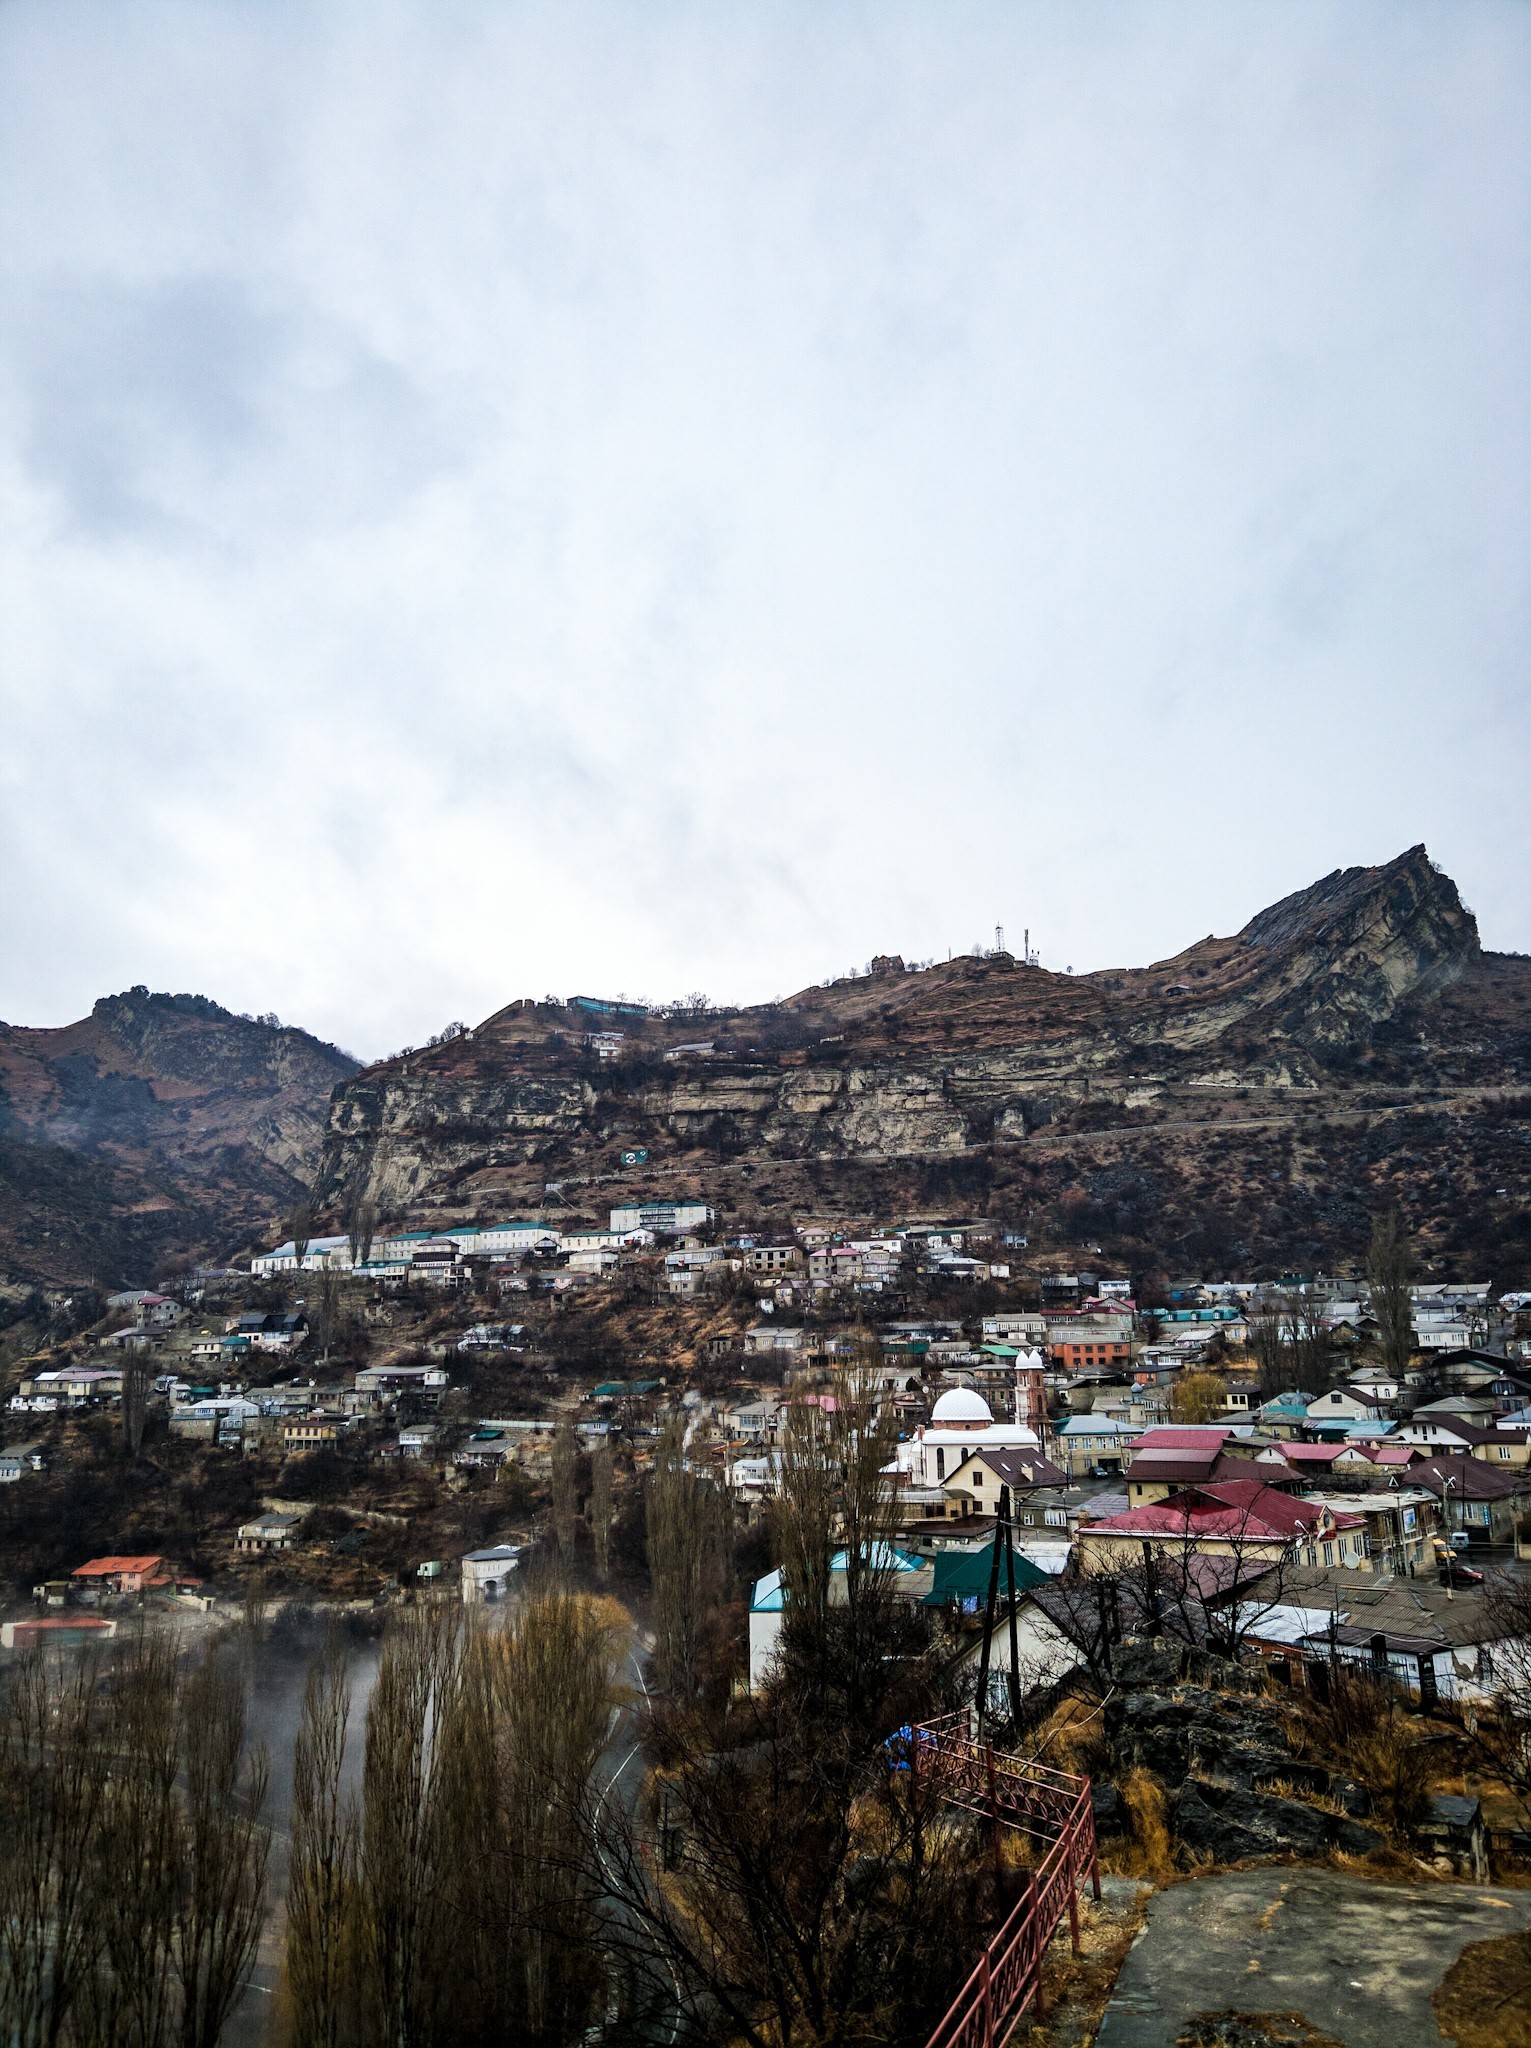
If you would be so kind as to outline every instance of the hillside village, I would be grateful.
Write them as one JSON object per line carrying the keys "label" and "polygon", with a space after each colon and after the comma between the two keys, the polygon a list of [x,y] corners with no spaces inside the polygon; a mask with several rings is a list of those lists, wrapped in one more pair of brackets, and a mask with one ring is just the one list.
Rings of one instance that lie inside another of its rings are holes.
{"label": "hillside village", "polygon": [[1050,1611],[1063,1587],[1155,1545],[1168,1557],[1221,1560],[1227,1600],[1271,1579],[1269,1632],[1250,1644],[1292,1671],[1361,1641],[1417,1693],[1456,1700],[1492,1689],[1494,1621],[1480,1594],[1485,1570],[1531,1558],[1531,1298],[1483,1283],[1410,1285],[1406,1335],[1385,1329],[1365,1278],[1313,1273],[1264,1282],[1039,1269],[1019,1235],[971,1218],[872,1230],[817,1221],[767,1239],[724,1232],[705,1203],[684,1201],[613,1209],[604,1230],[511,1219],[440,1231],[292,1237],[237,1269],[203,1269],[172,1291],[133,1290],[110,1299],[94,1327],[11,1363],[0,1460],[11,1643],[150,1601],[201,1606],[250,1596],[390,1604],[451,1591],[470,1603],[504,1596],[516,1570],[554,1542],[560,1484],[592,1525],[592,1454],[608,1461],[605,1552],[661,1442],[683,1436],[685,1461],[715,1478],[759,1564],[735,1647],[741,1684],[765,1670],[781,1599],[763,1528],[793,1407],[833,1402],[846,1374],[868,1379],[896,1449],[886,1473],[898,1531],[901,1594],[918,1602],[993,1548],[1001,1515],[1026,1566],[1033,1646],[1052,1678],[1081,1653]]}

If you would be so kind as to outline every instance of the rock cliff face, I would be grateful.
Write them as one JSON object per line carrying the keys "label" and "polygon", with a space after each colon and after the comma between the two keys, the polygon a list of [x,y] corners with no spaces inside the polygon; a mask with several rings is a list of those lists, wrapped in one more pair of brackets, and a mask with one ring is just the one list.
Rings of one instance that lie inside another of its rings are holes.
{"label": "rock cliff face", "polygon": [[[1065,1137],[1184,1117],[1189,1103],[1252,1103],[1279,1120],[1329,1109],[1364,1083],[1416,1086],[1471,1013],[1481,1079],[1513,1082],[1523,1067],[1531,981],[1500,959],[1491,998],[1475,993],[1488,970],[1472,915],[1419,846],[1382,868],[1343,870],[1269,908],[1230,939],[1208,938],[1156,966],[1076,977],[1051,974],[1001,955],[960,959],[918,973],[883,958],[865,978],[806,990],[780,1005],[670,1018],[612,1013],[609,1006],[513,1004],[459,1040],[367,1070],[337,1090],[317,1188],[321,1201],[336,1205],[363,1189],[390,1215],[448,1219],[541,1203],[548,1182],[595,1215],[607,1201],[690,1189],[747,1209],[869,1209],[906,1199],[944,1165],[949,1192],[989,1194],[1008,1156],[1036,1158]],[[598,1060],[588,1034],[621,1030],[619,1056]],[[648,1160],[624,1168],[621,1154],[639,1149]]]}
{"label": "rock cliff face", "polygon": [[0,1274],[23,1279],[142,1279],[157,1260],[174,1251],[226,1253],[296,1197],[309,1183],[319,1163],[332,1089],[357,1071],[357,1062],[302,1031],[241,1018],[203,997],[158,995],[139,989],[98,1001],[89,1018],[55,1030],[0,1025]]}

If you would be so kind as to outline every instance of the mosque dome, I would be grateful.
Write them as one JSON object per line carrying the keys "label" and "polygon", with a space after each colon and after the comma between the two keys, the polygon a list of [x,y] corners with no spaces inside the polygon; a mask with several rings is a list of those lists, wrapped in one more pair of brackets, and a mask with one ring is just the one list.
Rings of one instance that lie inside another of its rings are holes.
{"label": "mosque dome", "polygon": [[932,1424],[986,1426],[993,1424],[993,1417],[987,1402],[973,1388],[955,1387],[942,1394],[935,1403],[932,1413]]}

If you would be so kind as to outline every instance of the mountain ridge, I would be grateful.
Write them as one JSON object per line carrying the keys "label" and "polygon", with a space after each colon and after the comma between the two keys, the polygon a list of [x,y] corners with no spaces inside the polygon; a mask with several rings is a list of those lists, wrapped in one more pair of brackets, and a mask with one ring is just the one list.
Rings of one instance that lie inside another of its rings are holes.
{"label": "mountain ridge", "polygon": [[355,1059],[296,1027],[236,1015],[204,996],[152,993],[142,986],[97,1000],[89,1016],[59,1028],[0,1024],[0,1271],[16,1284],[91,1279],[137,1282],[172,1258],[228,1254],[303,1194],[318,1164],[331,1090],[359,1068]]}
{"label": "mountain ridge", "polygon": [[[459,1038],[367,1068],[336,1089],[316,1192],[334,1214],[363,1194],[390,1217],[449,1221],[544,1200],[627,1200],[664,1186],[708,1192],[720,1208],[773,1221],[801,1213],[889,1214],[939,1187],[1026,1215],[1056,1198],[1031,1182],[1025,1147],[1040,1132],[1078,1137],[1081,1160],[1097,1137],[1129,1135],[1145,1119],[1177,1124],[1210,1098],[1267,1109],[1293,1123],[1386,1109],[1378,1088],[1410,1106],[1439,1094],[1430,1065],[1451,1060],[1457,1088],[1494,1090],[1531,1084],[1531,965],[1487,953],[1454,884],[1417,845],[1379,868],[1339,870],[1259,913],[1231,938],[1209,937],[1152,966],[1062,976],[996,953],[910,970],[892,956],[850,981],[812,986],[775,1004],[658,1015],[594,1003],[511,1003]],[[1367,1196],[1358,1184],[1345,1196],[1347,1243],[1362,1228]],[[1262,1222],[1254,1238],[1271,1244],[1282,1234]]]}
{"label": "mountain ridge", "polygon": [[886,955],[865,975],[810,986],[775,1004],[655,1012],[596,999],[510,1002],[473,1029],[366,1067],[304,1031],[230,1013],[208,998],[135,989],[98,1000],[89,1017],[56,1029],[0,1025],[0,1283],[138,1282],[194,1257],[223,1257],[270,1232],[308,1189],[335,1226],[359,1195],[374,1201],[386,1223],[441,1224],[528,1210],[601,1219],[607,1205],[682,1193],[703,1195],[727,1217],[775,1228],[807,1215],[845,1218],[985,1210],[1052,1250],[1101,1242],[1123,1263],[1150,1256],[1251,1263],[1355,1256],[1377,1206],[1404,1205],[1435,1257],[1499,1257],[1531,1276],[1531,961],[1486,951],[1452,881],[1416,845],[1380,867],[1339,869],[1257,913],[1232,937],[1209,936],[1149,966],[1060,975],[995,952],[913,969]]}

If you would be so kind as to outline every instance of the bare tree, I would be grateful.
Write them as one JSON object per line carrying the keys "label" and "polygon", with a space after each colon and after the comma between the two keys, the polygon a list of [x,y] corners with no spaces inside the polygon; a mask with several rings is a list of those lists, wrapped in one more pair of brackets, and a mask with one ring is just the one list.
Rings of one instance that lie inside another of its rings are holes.
{"label": "bare tree", "polygon": [[344,2015],[355,1997],[350,1971],[359,1843],[359,1816],[341,1792],[350,1712],[350,1688],[345,1659],[332,1642],[309,1671],[294,1749],[286,1923],[286,1970],[293,2011],[293,2048],[339,2048]]}
{"label": "bare tree", "polygon": [[287,1227],[291,1234],[296,1256],[296,1271],[301,1273],[312,1235],[314,1216],[313,1202],[305,1195],[293,1207],[287,1220]]}
{"label": "bare tree", "polygon": [[210,1653],[195,1666],[182,1685],[180,1744],[185,1790],[180,1804],[179,1880],[171,1943],[174,1969],[179,1991],[181,2048],[214,2048],[247,1978],[263,1920],[269,1837],[261,1822],[269,1773],[264,1752],[245,1755],[245,1708],[243,1680],[226,1655]]}
{"label": "bare tree", "polygon": [[554,1433],[551,1456],[552,1504],[553,1529],[560,1563],[566,1572],[571,1571],[574,1561],[579,1509],[576,1476],[578,1446],[572,1422],[565,1420]]}
{"label": "bare tree", "polygon": [[0,1797],[0,2038],[27,2048],[69,2040],[129,2048],[213,2048],[245,1982],[261,1920],[267,1843],[260,1816],[265,1787],[264,1759],[245,1750],[243,1685],[229,1658],[218,1651],[182,1663],[171,1645],[138,1635],[108,1657],[79,1659],[65,1675],[51,1673],[39,1659],[24,1665],[8,1695],[0,1732],[5,1752]]}
{"label": "bare tree", "polygon": [[347,1213],[347,1226],[350,1255],[353,1269],[369,1262],[377,1223],[377,1205],[366,1197],[363,1183],[354,1196]]}
{"label": "bare tree", "polygon": [[1173,1516],[1164,1533],[1128,1548],[1126,1543],[1038,1592],[1043,1610],[1080,1653],[1092,1683],[1102,1693],[1109,1686],[1117,1650],[1128,1637],[1161,1638],[1187,1649],[1204,1650],[1237,1662],[1272,1606],[1281,1603],[1298,1557],[1297,1543],[1283,1544],[1259,1518],[1256,1501],[1230,1501],[1213,1529],[1194,1520],[1197,1504],[1190,1493],[1164,1503]]}
{"label": "bare tree", "polygon": [[613,1602],[556,1592],[522,1604],[507,1628],[484,1640],[482,1651],[496,1766],[499,1853],[514,1940],[502,2037],[550,2044],[572,2040],[588,2022],[600,1999],[601,1976],[596,1948],[600,1876],[592,1854],[589,1820],[596,1768],[606,1743],[618,1672],[630,1641],[627,1617]]}
{"label": "bare tree", "polygon": [[368,2039],[489,2044],[513,2039],[535,2048],[560,2048],[578,2038],[606,2001],[597,1923],[600,1890],[589,1825],[593,1781],[610,1725],[616,1674],[629,1642],[628,1619],[614,1603],[555,1591],[519,1601],[500,1630],[473,1634],[438,1612],[411,1622],[392,1638],[368,1714],[359,1917],[375,1982],[368,2008],[352,2018]]}
{"label": "bare tree", "polygon": [[1292,1301],[1289,1316],[1289,1339],[1293,1354],[1294,1385],[1303,1392],[1320,1392],[1328,1385],[1331,1342],[1322,1298],[1312,1293],[1301,1293]]}
{"label": "bare tree", "polygon": [[102,1705],[100,1737],[112,1760],[109,1794],[103,1812],[96,1903],[101,1946],[85,1998],[89,2020],[80,2030],[87,2038],[157,2048],[171,2038],[175,2014],[171,1940],[177,1905],[181,1835],[175,1794],[179,1765],[179,1675],[171,1643],[139,1634],[115,1663]]}
{"label": "bare tree", "polygon": [[611,1536],[613,1520],[613,1455],[611,1439],[608,1434],[599,1440],[591,1456],[591,1489],[588,1506],[588,1516],[598,1576],[603,1583],[609,1578]]}
{"label": "bare tree", "polygon": [[601,1817],[602,1868],[622,1909],[610,1936],[679,2008],[673,2028],[762,2048],[810,2048],[810,2044],[924,2041],[979,1944],[978,1921],[990,1864],[979,1831],[942,1825],[932,1809],[929,1788],[915,1775],[892,1768],[883,1736],[930,1707],[931,1695],[890,1634],[882,1648],[903,1689],[885,1694],[883,1718],[852,1737],[802,1713],[802,1696],[786,1672],[741,1708],[703,1702],[685,1707],[656,1725],[649,1802],[639,1818],[609,1803]]}
{"label": "bare tree", "polygon": [[96,1706],[99,1666],[89,1655],[58,1672],[34,1651],[13,1671],[0,1714],[0,2038],[21,2048],[53,2048],[65,2031],[94,1964],[99,1937],[95,1893],[102,1809],[107,1789],[108,1753],[98,1738]]}
{"label": "bare tree", "polygon": [[1492,1575],[1484,1589],[1484,1641],[1480,1656],[1480,1680],[1488,1694],[1487,1707],[1473,1714],[1472,1738],[1479,1751],[1531,1818],[1531,1580],[1504,1571]]}
{"label": "bare tree", "polygon": [[805,1698],[805,1710],[861,1730],[886,1688],[884,1660],[888,1641],[910,1617],[896,1615],[893,1595],[899,1515],[896,1493],[886,1473],[896,1446],[891,1421],[879,1409],[872,1352],[833,1376],[825,1394],[790,1404],[782,1434],[780,1489],[773,1506],[772,1533],[783,1576],[785,1599],[781,1645],[782,1668]]}
{"label": "bare tree", "polygon": [[1413,1310],[1410,1288],[1412,1262],[1407,1238],[1396,1209],[1375,1220],[1367,1263],[1371,1312],[1378,1325],[1380,1346],[1388,1368],[1401,1379],[1406,1370],[1414,1350]]}
{"label": "bare tree", "polygon": [[124,1353],[121,1400],[122,1440],[125,1457],[135,1460],[140,1453],[146,1420],[148,1398],[153,1376],[152,1356],[148,1351],[130,1348]]}
{"label": "bare tree", "polygon": [[1260,1393],[1263,1399],[1270,1399],[1292,1388],[1296,1384],[1290,1374],[1285,1301],[1263,1293],[1248,1311],[1249,1343],[1256,1360]]}
{"label": "bare tree", "polygon": [[344,1301],[340,1273],[327,1265],[318,1275],[312,1296],[312,1316],[315,1334],[319,1340],[322,1356],[327,1358],[332,1348],[341,1338],[345,1323]]}
{"label": "bare tree", "polygon": [[710,1615],[722,1599],[726,1563],[726,1528],[724,1500],[710,1477],[689,1468],[681,1437],[672,1430],[661,1442],[646,1487],[647,1548],[652,1588],[656,1662],[661,1684],[674,1698],[688,1697],[697,1686],[703,1640]]}
{"label": "bare tree", "polygon": [[451,1854],[442,1836],[438,1775],[443,1762],[442,1734],[458,1705],[464,1643],[461,1615],[437,1606],[414,1614],[387,1638],[366,1717],[361,1851],[362,1945],[373,1990],[378,2037],[384,2048],[422,2048],[438,2039],[445,1956],[442,1911]]}
{"label": "bare tree", "polygon": [[1266,1295],[1252,1307],[1249,1315],[1250,1347],[1256,1357],[1261,1398],[1269,1399],[1289,1390],[1317,1393],[1328,1385],[1330,1345],[1322,1300],[1310,1294]]}

